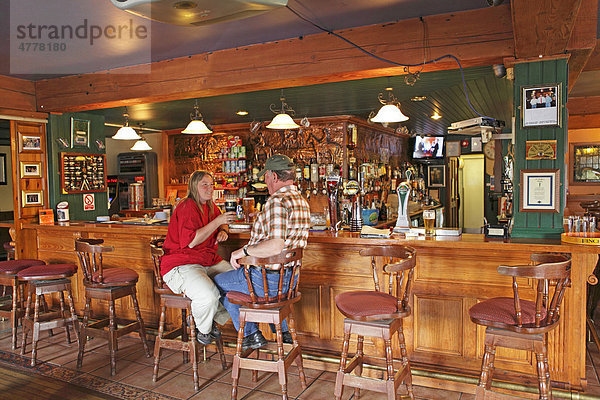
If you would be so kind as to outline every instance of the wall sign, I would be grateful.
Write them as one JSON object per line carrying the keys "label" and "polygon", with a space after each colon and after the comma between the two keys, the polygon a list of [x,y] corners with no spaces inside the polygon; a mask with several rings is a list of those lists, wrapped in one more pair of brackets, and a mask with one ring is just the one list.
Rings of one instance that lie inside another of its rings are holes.
{"label": "wall sign", "polygon": [[106,183],[105,154],[60,153],[61,177],[61,187],[63,193],[74,193],[101,192],[106,190]]}
{"label": "wall sign", "polygon": [[557,140],[543,140],[541,141],[526,141],[526,160],[552,159],[556,159],[556,154]]}
{"label": "wall sign", "polygon": [[559,194],[560,184],[559,169],[521,170],[520,171],[520,212],[546,212],[559,213]]}
{"label": "wall sign", "polygon": [[86,193],[88,194],[83,194],[83,207],[84,211],[91,211],[95,210],[95,195],[92,193]]}

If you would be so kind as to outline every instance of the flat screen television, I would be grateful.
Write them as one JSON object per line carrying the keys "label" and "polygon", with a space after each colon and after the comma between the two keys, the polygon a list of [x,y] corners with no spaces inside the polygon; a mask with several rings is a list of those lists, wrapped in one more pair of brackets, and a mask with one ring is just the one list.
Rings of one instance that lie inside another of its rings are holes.
{"label": "flat screen television", "polygon": [[419,159],[444,158],[444,136],[427,136],[423,137],[419,136],[416,136],[415,139],[412,158],[415,159]]}

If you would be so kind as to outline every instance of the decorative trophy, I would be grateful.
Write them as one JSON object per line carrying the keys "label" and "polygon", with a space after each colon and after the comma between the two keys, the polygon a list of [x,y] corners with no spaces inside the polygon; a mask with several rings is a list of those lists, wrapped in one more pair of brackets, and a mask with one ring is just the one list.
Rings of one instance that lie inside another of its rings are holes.
{"label": "decorative trophy", "polygon": [[338,200],[340,177],[338,174],[331,174],[326,179],[330,220],[330,230],[336,232],[337,232],[341,223],[338,218],[339,214],[338,209]]}
{"label": "decorative trophy", "polygon": [[346,188],[347,193],[351,196],[352,200],[352,204],[350,226],[350,232],[356,232],[361,231],[362,225],[362,219],[361,212],[360,199],[358,194],[360,189],[360,184],[356,181],[348,181]]}
{"label": "decorative trophy", "polygon": [[408,232],[410,229],[410,220],[408,216],[408,205],[411,191],[410,178],[412,174],[410,170],[407,170],[406,173],[407,181],[400,183],[397,188],[398,204],[398,216],[396,224],[393,231],[397,233],[402,232]]}

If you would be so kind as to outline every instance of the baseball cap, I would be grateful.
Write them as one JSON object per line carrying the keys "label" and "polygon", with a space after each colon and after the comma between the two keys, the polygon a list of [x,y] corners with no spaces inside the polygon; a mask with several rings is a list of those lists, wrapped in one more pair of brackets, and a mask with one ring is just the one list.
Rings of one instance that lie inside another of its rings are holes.
{"label": "baseball cap", "polygon": [[292,160],[288,157],[284,155],[279,154],[275,154],[266,160],[264,169],[258,173],[258,178],[262,177],[268,170],[275,171],[289,170],[293,168],[294,164]]}

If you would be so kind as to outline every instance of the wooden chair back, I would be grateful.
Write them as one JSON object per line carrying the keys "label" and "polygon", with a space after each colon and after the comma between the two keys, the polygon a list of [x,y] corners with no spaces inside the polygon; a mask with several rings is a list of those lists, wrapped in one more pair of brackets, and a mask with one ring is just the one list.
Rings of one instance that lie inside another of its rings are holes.
{"label": "wooden chair back", "polygon": [[[78,238],[75,241],[75,248],[84,276],[84,283],[91,283],[102,284],[104,280],[103,273],[103,253],[111,252],[115,249],[110,246],[103,246],[104,239]],[[97,279],[93,279],[94,274],[98,274]]]}
{"label": "wooden chair back", "polygon": [[163,245],[166,238],[157,238],[150,241],[151,253],[153,262],[154,280],[154,287],[155,291],[162,290],[164,286],[164,282],[161,275],[160,266],[161,259],[164,254]]}
{"label": "wooden chair back", "polygon": [[[512,276],[515,317],[516,323],[512,328],[504,327],[517,332],[526,333],[539,333],[548,331],[559,322],[559,309],[566,289],[570,284],[570,274],[571,258],[569,254],[551,253],[535,253],[531,255],[533,265],[499,266],[497,271],[503,275]],[[522,322],[521,300],[517,278],[526,278],[534,280],[534,286],[536,290],[535,307],[535,323],[526,324]]]}
{"label": "wooden chair back", "polygon": [[[261,257],[247,256],[240,259],[239,263],[244,267],[251,301],[248,307],[255,308],[274,308],[279,307],[290,302],[295,302],[300,299],[299,284],[303,251],[300,247],[295,249],[283,250],[280,254],[268,257]],[[250,278],[250,268],[257,268],[261,272],[263,288],[262,293],[255,293],[254,287]],[[278,281],[277,294],[273,296],[268,295],[271,288],[266,275],[274,273],[278,274]],[[284,292],[283,287],[284,289],[286,282],[288,290]],[[291,273],[286,277],[287,271],[291,271]]]}
{"label": "wooden chair back", "polygon": [[[371,256],[372,275],[374,284],[374,289],[379,292],[384,292],[397,298],[397,309],[399,314],[410,313],[410,306],[409,304],[412,293],[413,275],[416,264],[416,250],[410,246],[393,245],[388,246],[379,246],[367,248],[360,251],[361,256]],[[388,275],[387,284],[383,288],[380,284],[379,277]],[[377,262],[378,258],[382,258],[381,262]]]}

